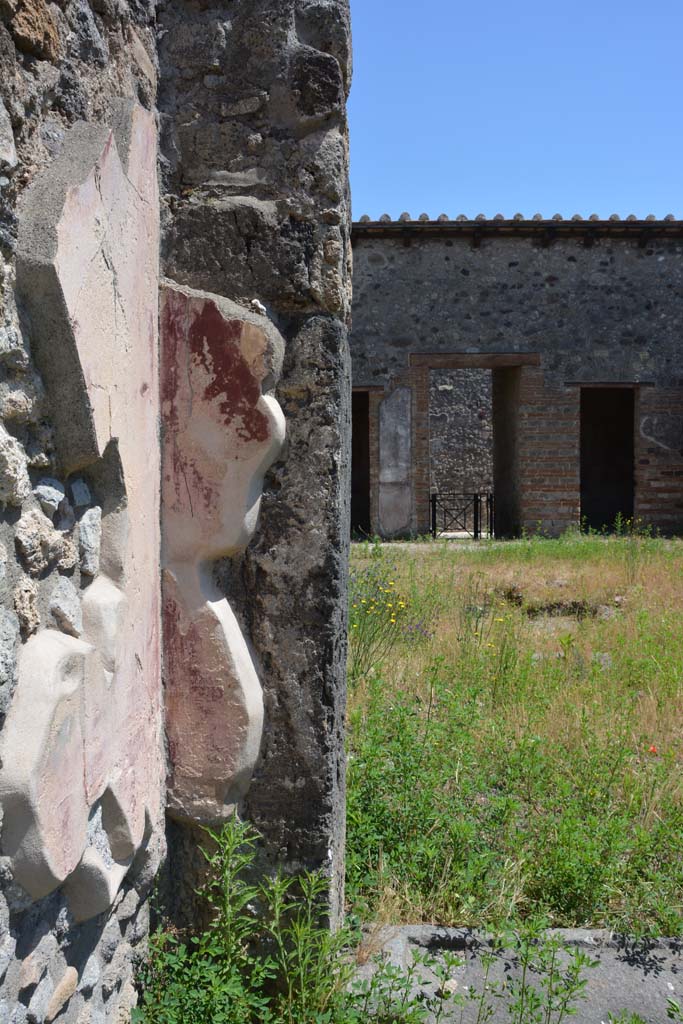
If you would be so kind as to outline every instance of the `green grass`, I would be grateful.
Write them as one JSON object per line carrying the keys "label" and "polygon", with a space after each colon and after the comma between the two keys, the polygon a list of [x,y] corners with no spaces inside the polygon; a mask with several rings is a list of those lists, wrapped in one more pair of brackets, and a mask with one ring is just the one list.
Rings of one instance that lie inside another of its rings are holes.
{"label": "green grass", "polygon": [[[683,543],[633,536],[608,539],[575,535],[555,540],[534,539],[469,548],[439,543],[413,547],[359,545],[354,549],[351,624],[351,690],[349,699],[347,871],[349,902],[363,912],[388,921],[430,921],[452,925],[494,925],[544,912],[555,926],[604,926],[634,934],[683,934],[683,787],[681,782],[683,667]],[[374,599],[375,629],[364,632],[362,594]],[[364,635],[374,636],[378,655],[369,657],[362,645]],[[376,643],[384,620],[392,642]],[[394,624],[398,601],[405,605]]]}

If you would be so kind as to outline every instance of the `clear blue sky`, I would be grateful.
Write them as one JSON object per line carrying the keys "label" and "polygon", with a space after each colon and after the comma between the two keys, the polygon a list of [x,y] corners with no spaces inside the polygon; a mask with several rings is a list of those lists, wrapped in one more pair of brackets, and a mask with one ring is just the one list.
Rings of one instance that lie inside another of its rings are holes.
{"label": "clear blue sky", "polygon": [[683,215],[683,0],[392,0],[351,0],[354,37],[354,79],[350,103],[353,214],[400,216],[400,212],[439,214],[556,214]]}

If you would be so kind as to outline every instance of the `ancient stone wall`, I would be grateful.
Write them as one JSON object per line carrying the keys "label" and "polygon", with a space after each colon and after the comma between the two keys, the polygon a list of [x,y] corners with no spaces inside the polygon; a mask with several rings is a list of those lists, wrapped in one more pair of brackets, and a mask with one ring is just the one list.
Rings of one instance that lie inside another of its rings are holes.
{"label": "ancient stone wall", "polygon": [[[680,339],[683,328],[683,227],[676,221],[519,220],[431,221],[412,222],[406,215],[399,222],[359,222],[354,231],[354,296],[352,346],[354,388],[370,388],[381,418],[382,394],[409,388],[411,395],[410,499],[404,532],[423,532],[429,526],[429,489],[431,485],[429,373],[472,368],[494,372],[494,395],[513,392],[495,384],[495,373],[518,373],[513,404],[493,420],[516,441],[505,459],[514,475],[505,481],[506,502],[515,495],[506,517],[515,528],[544,529],[556,533],[580,523],[580,398],[582,386],[624,385],[634,389],[635,516],[669,533],[683,530],[683,379],[680,373]],[[373,528],[383,532],[379,510],[382,501],[381,450],[390,443],[379,434],[379,472],[371,465]]]}
{"label": "ancient stone wall", "polygon": [[[148,935],[150,890],[161,864],[170,863],[174,894],[192,890],[197,824],[219,824],[236,806],[263,831],[263,859],[290,869],[324,866],[328,870],[333,916],[339,910],[343,877],[345,585],[349,482],[349,365],[346,328],[350,299],[346,100],[350,74],[349,13],[344,0],[153,4],[144,0],[0,0],[0,810],[0,1022],[123,1023],[135,1001],[134,966]],[[157,112],[158,42],[162,66],[161,116]],[[156,185],[160,135],[162,195]],[[166,844],[165,807],[173,818]]]}
{"label": "ancient stone wall", "polygon": [[489,493],[493,487],[493,453],[492,386],[491,371],[472,369],[430,371],[429,418],[430,470],[431,488],[443,492],[466,493]]}
{"label": "ancient stone wall", "polygon": [[[0,1020],[15,1024],[25,1021],[107,1021],[125,1017],[135,999],[132,960],[148,932],[150,888],[164,849],[158,610],[154,552],[158,527],[158,483],[154,482],[157,231],[156,132],[152,114],[156,84],[153,4],[5,0],[0,5],[0,461],[2,568],[0,799],[3,814],[0,895]],[[146,435],[153,443],[142,468],[135,447]],[[116,345],[127,348],[128,375],[121,379]],[[129,588],[137,572],[143,586]]]}

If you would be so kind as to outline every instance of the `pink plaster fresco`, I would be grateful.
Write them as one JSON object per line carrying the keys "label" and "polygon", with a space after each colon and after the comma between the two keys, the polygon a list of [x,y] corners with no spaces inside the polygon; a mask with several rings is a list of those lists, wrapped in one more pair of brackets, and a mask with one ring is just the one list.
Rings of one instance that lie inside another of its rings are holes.
{"label": "pink plaster fresco", "polygon": [[220,298],[166,285],[161,291],[162,512],[163,607],[166,720],[170,762],[168,804],[170,812],[180,818],[200,822],[218,822],[227,815],[247,790],[260,745],[263,721],[263,705],[261,685],[246,642],[227,600],[212,581],[212,561],[245,549],[255,529],[265,472],[279,453],[284,437],[284,417],[275,399],[261,393],[268,362],[268,334],[249,318],[236,316],[234,307],[221,309]]}
{"label": "pink plaster fresco", "polygon": [[[76,916],[89,917],[111,901],[147,830],[161,825],[165,767],[163,763],[160,650],[159,522],[158,281],[159,211],[156,170],[156,128],[153,115],[136,105],[130,111],[128,150],[120,156],[113,131],[109,133],[91,170],[69,189],[53,225],[46,210],[45,231],[56,232],[56,247],[47,266],[54,271],[68,317],[63,334],[77,353],[85,385],[82,399],[89,407],[99,457],[111,442],[117,443],[125,487],[125,508],[103,515],[102,572],[83,592],[84,634],[80,641],[44,629],[26,644],[20,655],[18,689],[3,734],[3,754],[24,741],[32,753],[0,773],[0,795],[5,809],[3,844],[24,887],[36,898],[63,882]],[[68,708],[58,686],[42,690],[33,662],[42,664],[45,678],[61,678],[52,661],[55,643],[64,648],[67,663],[84,665],[80,675],[71,671],[73,690]],[[89,842],[85,824],[99,803],[103,827],[115,862],[112,867]],[[45,726],[39,738],[31,726],[31,704],[42,698]],[[25,839],[9,811],[18,801],[32,822]],[[57,793],[69,789],[68,814],[59,815]],[[34,320],[47,312],[39,307],[30,311]],[[50,394],[50,375],[43,373]]]}

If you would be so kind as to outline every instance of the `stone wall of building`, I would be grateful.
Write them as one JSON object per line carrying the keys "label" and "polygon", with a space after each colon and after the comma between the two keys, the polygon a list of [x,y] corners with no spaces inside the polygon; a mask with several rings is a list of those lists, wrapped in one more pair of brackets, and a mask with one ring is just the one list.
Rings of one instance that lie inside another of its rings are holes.
{"label": "stone wall of building", "polygon": [[[518,448],[506,457],[515,472],[507,491],[515,496],[514,527],[541,528],[554,532],[578,525],[580,516],[580,398],[582,386],[626,385],[635,392],[635,515],[668,533],[683,530],[683,379],[680,372],[680,340],[683,327],[683,225],[674,221],[600,221],[447,220],[414,222],[405,216],[398,222],[362,222],[354,228],[354,292],[352,350],[354,388],[370,388],[381,416],[382,390],[411,389],[411,500],[406,530],[422,532],[428,528],[429,460],[429,373],[438,370],[487,369],[500,374],[517,373],[514,404],[497,420],[501,441],[506,429]],[[381,457],[371,499],[374,529],[382,530],[378,512],[382,500]],[[500,376],[498,394],[507,392]]]}
{"label": "stone wall of building", "polygon": [[436,370],[430,372],[429,414],[430,488],[443,493],[489,493],[493,487],[493,457],[492,380],[490,371],[474,369]]}
{"label": "stone wall of building", "polygon": [[[140,596],[152,608],[139,623],[151,627],[145,636],[135,634],[135,598],[127,592],[131,563],[120,562],[120,539],[128,508],[136,515],[136,537],[153,555],[155,530],[154,485],[136,495],[148,506],[142,517],[129,505],[131,474],[136,474],[124,438],[119,446],[122,402],[128,399],[113,380],[108,381],[115,407],[105,426],[94,393],[84,381],[88,332],[100,317],[100,330],[106,330],[107,307],[98,306],[95,276],[101,263],[91,263],[93,277],[75,278],[82,270],[89,221],[79,204],[91,202],[88,180],[97,165],[118,194],[125,174],[132,181],[127,200],[140,204],[134,191],[136,169],[127,158],[137,149],[124,122],[131,109],[121,99],[152,108],[156,91],[154,4],[117,2],[5,0],[0,5],[0,731],[3,858],[0,860],[0,1019],[9,1023],[125,1020],[136,997],[133,985],[133,958],[144,945],[149,923],[149,894],[164,850],[160,708],[153,661],[158,660],[153,573]],[[144,239],[154,279],[158,234],[154,235],[156,134],[150,114],[152,151],[132,154],[150,199]],[[118,695],[108,713],[117,719],[114,737],[102,745],[113,724],[99,718],[111,679]],[[143,313],[126,281],[121,282],[121,307],[132,317]],[[130,748],[146,744],[146,768],[136,756],[137,781],[126,777]],[[111,244],[115,261],[136,258]],[[150,292],[141,300],[152,315],[156,306]],[[137,390],[153,383],[143,367]],[[143,434],[147,406],[138,398],[143,418],[136,427]],[[111,149],[111,128],[117,125],[117,154]],[[127,552],[142,554],[134,536]],[[155,344],[143,343],[147,361]],[[88,307],[79,309],[79,287]]]}
{"label": "stone wall of building", "polygon": [[[261,829],[265,862],[289,869],[326,866],[334,914],[340,907],[343,874],[345,585],[348,508],[350,243],[345,103],[350,77],[350,17],[345,0],[270,0],[204,5],[136,0],[0,0],[0,795],[0,1021],[124,1024],[135,1001],[134,970],[149,931],[149,896],[161,865],[170,861],[171,893],[191,890],[198,824],[220,822],[237,806]],[[164,259],[159,366],[159,251]],[[164,826],[167,772],[172,823]],[[167,708],[162,703],[162,661],[166,664]],[[157,150],[161,155],[161,198],[157,189]]]}

